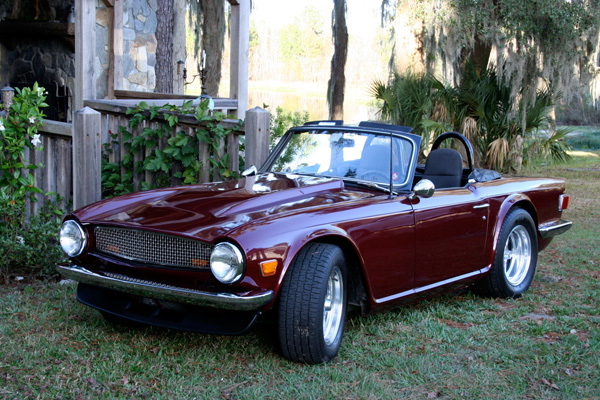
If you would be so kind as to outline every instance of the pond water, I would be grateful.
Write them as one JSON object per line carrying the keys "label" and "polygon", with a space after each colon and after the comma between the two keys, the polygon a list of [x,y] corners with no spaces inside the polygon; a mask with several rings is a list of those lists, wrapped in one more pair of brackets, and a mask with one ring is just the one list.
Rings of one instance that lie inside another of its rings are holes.
{"label": "pond water", "polygon": [[[294,92],[296,91],[282,92],[252,90],[249,93],[249,108],[267,105],[270,111],[274,111],[277,107],[281,107],[285,112],[301,112],[308,111],[310,120],[321,120],[329,118],[328,106],[325,97],[313,96]],[[344,105],[344,119],[346,123],[350,123],[376,119],[376,109],[366,104],[351,101],[346,94],[346,99]]]}

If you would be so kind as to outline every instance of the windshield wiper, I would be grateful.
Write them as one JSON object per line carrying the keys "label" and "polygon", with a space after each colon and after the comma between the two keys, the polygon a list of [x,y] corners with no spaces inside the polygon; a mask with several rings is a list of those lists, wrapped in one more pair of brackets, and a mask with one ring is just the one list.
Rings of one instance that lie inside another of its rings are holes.
{"label": "windshield wiper", "polygon": [[389,190],[389,188],[381,186],[382,185],[377,183],[361,180],[349,178],[342,178],[344,182],[358,186],[377,189],[383,192],[387,193],[396,194],[395,192]]}

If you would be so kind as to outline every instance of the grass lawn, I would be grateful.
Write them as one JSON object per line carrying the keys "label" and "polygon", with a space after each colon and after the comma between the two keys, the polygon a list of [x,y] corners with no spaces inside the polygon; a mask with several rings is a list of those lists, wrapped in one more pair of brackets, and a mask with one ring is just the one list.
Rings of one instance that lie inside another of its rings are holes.
{"label": "grass lawn", "polygon": [[75,301],[75,287],[51,283],[14,287],[0,286],[0,398],[14,399],[33,398],[162,398],[173,399],[196,398],[420,398],[498,398],[505,399],[600,398],[600,152],[577,152],[570,164],[538,167],[525,175],[565,177],[572,204],[563,216],[574,221],[574,226],[567,234],[558,237],[540,256],[533,285],[523,298],[515,300],[481,298],[465,292],[450,294],[364,318],[354,314],[348,319],[346,335],[339,355],[331,364],[316,366],[299,365],[286,361],[277,352],[275,326],[265,324],[243,337],[221,337],[151,328],[125,328],[106,323],[99,313]]}

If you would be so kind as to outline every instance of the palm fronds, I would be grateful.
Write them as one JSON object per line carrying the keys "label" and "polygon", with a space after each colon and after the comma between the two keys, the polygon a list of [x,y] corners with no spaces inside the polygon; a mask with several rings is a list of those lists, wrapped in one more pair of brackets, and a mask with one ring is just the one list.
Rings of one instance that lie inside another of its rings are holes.
{"label": "palm fronds", "polygon": [[510,82],[500,79],[494,68],[489,68],[479,73],[472,64],[467,63],[459,87],[452,87],[444,84],[433,76],[408,72],[404,74],[395,73],[387,84],[376,80],[371,87],[372,96],[381,101],[380,113],[382,118],[395,124],[412,126],[415,133],[423,136],[422,151],[426,153],[435,137],[448,130],[463,132],[470,140],[475,150],[476,165],[501,171],[519,170],[522,164],[532,157],[547,157],[553,160],[564,160],[568,157],[564,134],[560,130],[555,132],[550,113],[557,97],[548,88],[538,91],[531,102],[524,101],[522,92],[518,94],[519,101],[514,101]]}

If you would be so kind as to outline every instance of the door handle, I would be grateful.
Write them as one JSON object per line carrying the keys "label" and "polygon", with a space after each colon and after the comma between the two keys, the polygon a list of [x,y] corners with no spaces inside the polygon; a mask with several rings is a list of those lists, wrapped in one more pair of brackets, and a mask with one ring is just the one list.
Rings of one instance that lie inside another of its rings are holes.
{"label": "door handle", "polygon": [[480,209],[487,208],[489,207],[489,203],[483,203],[485,204],[481,204],[473,206],[473,209]]}

